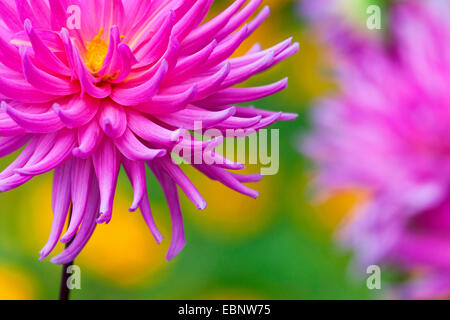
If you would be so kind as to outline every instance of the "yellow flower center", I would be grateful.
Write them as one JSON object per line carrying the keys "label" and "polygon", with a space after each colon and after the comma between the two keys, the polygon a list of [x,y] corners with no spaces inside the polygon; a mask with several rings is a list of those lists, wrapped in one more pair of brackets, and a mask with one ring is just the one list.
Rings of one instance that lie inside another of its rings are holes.
{"label": "yellow flower center", "polygon": [[104,41],[102,37],[103,33],[103,29],[100,29],[98,34],[94,37],[92,41],[87,44],[87,53],[86,51],[87,66],[94,72],[98,72],[102,67],[108,51],[108,44]]}

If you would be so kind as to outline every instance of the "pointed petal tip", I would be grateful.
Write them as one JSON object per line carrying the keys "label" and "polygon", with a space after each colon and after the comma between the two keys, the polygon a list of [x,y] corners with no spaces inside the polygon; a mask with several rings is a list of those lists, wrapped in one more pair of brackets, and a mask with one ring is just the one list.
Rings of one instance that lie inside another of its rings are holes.
{"label": "pointed petal tip", "polygon": [[157,158],[162,157],[164,157],[167,153],[167,151],[163,149],[162,149],[159,151],[158,152],[156,156]]}
{"label": "pointed petal tip", "polygon": [[73,231],[69,230],[61,237],[60,242],[65,244],[71,241],[73,238],[75,234],[76,230]]}
{"label": "pointed petal tip", "polygon": [[186,244],[186,243],[185,239],[184,241],[178,243],[177,247],[169,250],[168,254],[166,256],[166,260],[169,261],[176,257],[184,248]]}
{"label": "pointed petal tip", "polygon": [[259,197],[260,193],[261,192],[252,189],[248,189],[248,190],[245,194],[250,197],[254,199],[257,199]]}
{"label": "pointed petal tip", "polygon": [[140,203],[136,201],[134,202],[133,202],[129,209],[129,212],[136,212],[139,207]]}
{"label": "pointed petal tip", "polygon": [[39,261],[41,261],[45,259],[50,253],[50,252],[45,246],[40,252],[40,256]]}
{"label": "pointed petal tip", "polygon": [[292,121],[297,119],[299,115],[295,113],[282,113],[281,118],[280,116],[280,120],[285,121]]}
{"label": "pointed petal tip", "polygon": [[59,115],[61,110],[61,108],[60,104],[56,103],[55,102],[52,106],[52,108],[55,112],[55,113]]}
{"label": "pointed petal tip", "polygon": [[27,176],[32,175],[29,171],[23,168],[20,168],[12,170],[14,171],[14,173],[24,176]]}
{"label": "pointed petal tip", "polygon": [[70,262],[71,262],[71,258],[65,255],[64,256],[64,251],[63,253],[50,259],[50,262],[54,264],[61,265],[66,264]]}
{"label": "pointed petal tip", "polygon": [[110,220],[110,218],[105,214],[102,215],[98,218],[96,222],[98,223],[96,224],[109,224]]}
{"label": "pointed petal tip", "polygon": [[178,142],[179,142],[180,138],[187,132],[187,130],[182,128],[179,128],[172,133],[171,137],[171,141]]}
{"label": "pointed petal tip", "polygon": [[65,263],[61,263],[58,261],[60,260],[56,258],[58,257],[53,257],[55,258],[50,259],[50,262],[54,264],[63,264]]}
{"label": "pointed petal tip", "polygon": [[103,223],[107,224],[110,222],[112,215],[112,210],[113,209],[105,207],[107,208],[101,208],[99,212],[99,215],[96,221],[98,225],[99,224],[103,224]]}
{"label": "pointed petal tip", "polygon": [[265,13],[263,14],[269,15],[271,12],[270,6],[269,5],[265,5],[261,10],[261,13]]}
{"label": "pointed petal tip", "polygon": [[160,236],[154,236],[156,241],[158,245],[162,243],[163,239],[164,239],[163,236],[159,235]]}
{"label": "pointed petal tip", "polygon": [[28,19],[30,18],[26,18],[24,22],[24,28],[27,33],[30,33],[32,29],[32,22]]}
{"label": "pointed petal tip", "polygon": [[206,209],[207,205],[207,202],[203,199],[199,199],[197,202],[196,207],[197,205],[198,210],[201,210],[199,211]]}
{"label": "pointed petal tip", "polygon": [[245,164],[241,163],[237,163],[235,167],[237,170],[242,170],[246,168]]}
{"label": "pointed petal tip", "polygon": [[0,107],[1,111],[6,112],[7,112],[8,108],[10,108],[10,107],[5,101],[1,101],[0,103]]}
{"label": "pointed petal tip", "polygon": [[72,150],[72,155],[75,157],[83,159],[87,159],[88,155],[78,147],[77,147]]}

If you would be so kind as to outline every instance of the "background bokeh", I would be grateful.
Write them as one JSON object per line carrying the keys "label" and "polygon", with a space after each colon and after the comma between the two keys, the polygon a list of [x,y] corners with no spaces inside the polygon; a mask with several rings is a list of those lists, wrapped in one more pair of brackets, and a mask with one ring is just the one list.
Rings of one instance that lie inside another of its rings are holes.
{"label": "background bokeh", "polygon": [[[72,292],[73,299],[363,299],[374,298],[375,294],[367,289],[364,272],[358,276],[348,267],[352,257],[335,246],[333,239],[334,231],[341,218],[358,199],[358,194],[340,194],[324,203],[316,200],[309,187],[313,174],[311,166],[297,151],[298,141],[308,129],[308,115],[315,98],[336,88],[329,74],[328,50],[299,17],[296,2],[289,0],[264,0],[271,6],[272,15],[239,52],[244,54],[256,41],[267,47],[291,36],[300,42],[300,53],[268,72],[251,80],[252,84],[263,84],[289,75],[290,87],[283,92],[255,103],[256,107],[300,113],[297,121],[272,126],[280,129],[280,170],[278,175],[265,177],[255,188],[261,192],[257,200],[244,197],[217,184],[184,167],[208,202],[208,208],[200,212],[182,195],[187,243],[185,250],[169,263],[164,259],[171,233],[168,209],[156,180],[150,177],[152,209],[166,239],[159,247],[147,229],[139,213],[128,213],[128,207],[132,198],[132,191],[122,171],[112,221],[109,225],[100,225],[89,243],[76,262],[82,270],[82,289]],[[51,175],[44,175],[11,192],[0,195],[0,299],[57,299],[61,267],[52,264],[47,260],[38,262],[38,252],[46,242],[51,222]],[[223,9],[230,1],[216,1],[214,11]],[[365,15],[364,7],[359,11],[350,5],[357,14]],[[11,158],[0,160],[3,167],[9,162]]]}

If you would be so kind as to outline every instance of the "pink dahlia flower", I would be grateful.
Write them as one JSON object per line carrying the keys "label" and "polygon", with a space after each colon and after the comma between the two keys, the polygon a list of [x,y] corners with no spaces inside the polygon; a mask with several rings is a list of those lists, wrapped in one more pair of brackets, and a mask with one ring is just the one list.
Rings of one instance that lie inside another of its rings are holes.
{"label": "pink dahlia flower", "polygon": [[[112,217],[112,208],[119,169],[123,166],[133,187],[134,198],[130,211],[139,209],[158,243],[163,239],[151,215],[146,182],[146,164],[162,185],[171,212],[172,236],[167,259],[174,257],[186,245],[177,190],[178,185],[199,209],[205,208],[206,203],[195,187],[171,159],[171,151],[175,144],[192,129],[196,120],[202,121],[204,128],[215,128],[222,131],[235,128],[259,130],[277,121],[294,119],[295,115],[241,107],[236,105],[274,94],[287,86],[287,79],[265,86],[248,88],[232,88],[254,75],[267,69],[298,51],[298,44],[291,44],[291,38],[265,51],[256,45],[247,55],[229,59],[232,54],[270,13],[266,6],[248,23],[244,24],[259,7],[261,0],[237,0],[214,18],[202,24],[214,0],[14,0],[1,0],[0,5],[0,95],[1,103],[0,126],[0,156],[6,156],[25,146],[19,156],[0,175],[0,190],[4,192],[20,186],[37,175],[54,170],[53,203],[54,218],[48,242],[41,252],[41,260],[48,256],[58,242],[70,243],[64,252],[52,259],[53,263],[64,264],[75,258],[86,244],[98,223],[108,223]],[[242,169],[243,165],[226,160],[212,151],[223,140],[213,139],[206,141],[195,141],[185,147],[222,161],[209,165],[196,163],[195,168],[206,175],[241,193],[254,197],[258,194],[241,183],[260,180],[260,175],[240,175],[227,171]],[[72,205],[72,212],[67,232],[62,232]],[[76,9],[80,12],[79,28],[69,28],[77,24]]]}
{"label": "pink dahlia flower", "polygon": [[360,205],[346,222],[341,233],[344,243],[355,250],[361,266],[376,264],[393,266],[410,276],[410,281],[399,291],[403,297],[413,298],[440,297],[450,293],[450,193],[450,96],[449,89],[450,67],[450,25],[448,21],[450,4],[446,1],[417,1],[397,3],[390,15],[391,37],[385,44],[371,39],[362,46],[361,38],[357,40],[359,46],[349,46],[341,55],[338,75],[341,91],[338,95],[322,101],[314,112],[315,130],[302,148],[318,165],[318,186],[325,190],[358,189],[367,190],[370,196],[366,203]]}

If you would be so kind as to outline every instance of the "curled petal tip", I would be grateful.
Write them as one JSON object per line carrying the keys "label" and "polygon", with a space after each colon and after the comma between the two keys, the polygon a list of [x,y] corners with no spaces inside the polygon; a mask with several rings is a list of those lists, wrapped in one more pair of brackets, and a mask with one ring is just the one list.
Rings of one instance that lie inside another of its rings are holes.
{"label": "curled petal tip", "polygon": [[182,128],[181,128],[176,130],[172,133],[171,137],[171,141],[179,142],[180,138],[188,131]]}
{"label": "curled petal tip", "polygon": [[264,15],[268,15],[266,16],[270,15],[271,11],[270,7],[271,6],[267,5],[265,6],[261,9],[261,13]]}
{"label": "curled petal tip", "polygon": [[27,175],[27,170],[26,170],[22,168],[18,169],[14,169],[14,171],[13,169],[14,173],[21,175]]}
{"label": "curled petal tip", "polygon": [[158,151],[156,155],[156,158],[163,157],[167,154],[167,151],[163,149],[162,149]]}
{"label": "curled petal tip", "polygon": [[61,264],[63,263],[59,263],[59,259],[56,259],[56,257],[51,259],[50,258],[50,262],[54,264]]}
{"label": "curled petal tip", "polygon": [[137,211],[137,210],[139,207],[140,206],[139,199],[135,201],[134,201],[130,207],[129,210],[129,212],[133,212]]}
{"label": "curled petal tip", "polygon": [[157,244],[161,244],[164,238],[161,236],[156,237],[155,235],[155,239],[157,243]]}
{"label": "curled petal tip", "polygon": [[111,218],[112,209],[108,209],[110,208],[106,209],[101,209],[98,217],[96,220],[97,224],[101,224],[105,223],[107,224],[110,222]]}
{"label": "curled petal tip", "polygon": [[198,209],[201,210],[202,210],[206,209],[207,205],[206,201],[204,200],[200,202],[198,206]]}
{"label": "curled petal tip", "polygon": [[242,170],[246,168],[244,164],[240,163],[237,163],[236,166],[235,166],[237,170]]}
{"label": "curled petal tip", "polygon": [[83,159],[86,159],[88,156],[85,152],[78,147],[77,147],[72,150],[72,155],[75,157]]}
{"label": "curled petal tip", "polygon": [[280,116],[280,120],[287,121],[292,121],[297,119],[299,115],[295,113],[282,113],[281,118]]}
{"label": "curled petal tip", "polygon": [[166,260],[170,261],[171,260],[177,256],[183,249],[185,247],[186,243],[185,241],[181,241],[179,242],[177,247],[170,250],[166,256]]}
{"label": "curled petal tip", "polygon": [[24,26],[25,30],[27,33],[31,32],[32,27],[32,23],[27,17],[24,22]]}
{"label": "curled petal tip", "polygon": [[59,114],[61,110],[61,106],[57,103],[55,103],[52,105],[52,109],[58,114]]}
{"label": "curled petal tip", "polygon": [[98,218],[96,222],[98,223],[96,224],[104,224],[102,223],[108,224],[110,222],[110,218],[108,217],[104,214]]}
{"label": "curled petal tip", "polygon": [[70,242],[72,239],[75,233],[75,232],[67,232],[61,237],[60,242],[65,244],[66,243]]}
{"label": "curled petal tip", "polygon": [[45,259],[50,253],[50,251],[45,247],[41,250],[40,255],[39,261],[41,261]]}
{"label": "curled petal tip", "polygon": [[63,251],[63,253],[50,259],[50,262],[54,264],[58,264],[60,265],[68,263],[71,261],[70,256],[66,255]]}
{"label": "curled petal tip", "polygon": [[110,119],[107,118],[103,120],[103,128],[105,133],[109,136],[113,135],[113,128],[112,123]]}
{"label": "curled petal tip", "polygon": [[10,107],[5,101],[1,101],[0,106],[1,111],[6,112],[7,112],[7,111]]}

